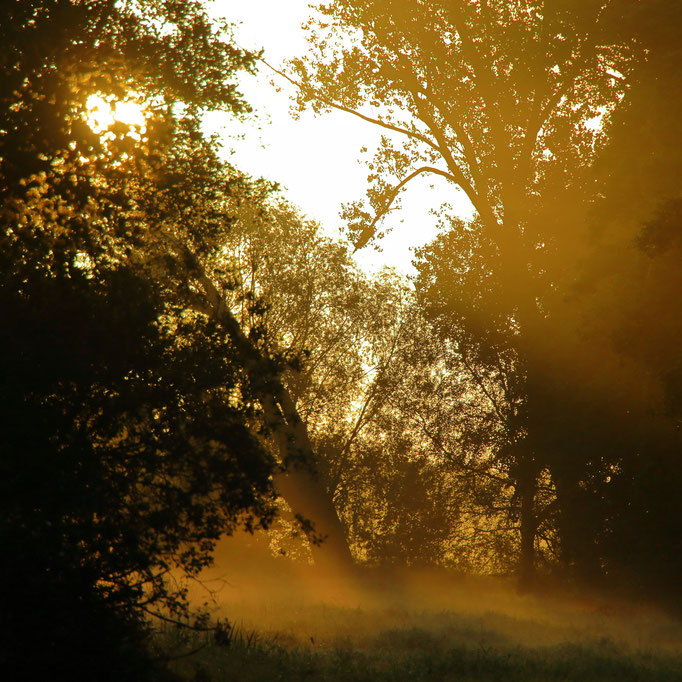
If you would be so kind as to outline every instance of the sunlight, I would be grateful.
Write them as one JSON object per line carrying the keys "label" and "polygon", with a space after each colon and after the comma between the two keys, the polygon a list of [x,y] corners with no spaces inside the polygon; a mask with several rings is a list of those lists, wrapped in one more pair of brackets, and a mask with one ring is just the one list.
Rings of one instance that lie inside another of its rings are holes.
{"label": "sunlight", "polygon": [[86,100],[87,114],[87,122],[90,128],[96,133],[103,133],[112,125],[117,122],[138,128],[138,134],[144,132],[146,127],[145,108],[135,99],[129,99],[116,101],[112,98],[106,98],[100,94],[93,94]]}

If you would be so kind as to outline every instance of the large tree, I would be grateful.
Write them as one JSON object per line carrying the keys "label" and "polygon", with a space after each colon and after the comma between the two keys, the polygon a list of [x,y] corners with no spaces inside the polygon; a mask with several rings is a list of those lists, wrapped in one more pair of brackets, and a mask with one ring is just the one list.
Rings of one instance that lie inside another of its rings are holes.
{"label": "large tree", "polygon": [[[321,555],[345,565],[351,558],[334,514],[309,469],[316,455],[293,399],[278,377],[284,359],[269,356],[256,336],[244,332],[226,300],[214,269],[238,204],[250,204],[257,213],[263,190],[218,160],[211,142],[200,133],[200,112],[221,107],[237,116],[249,109],[236,92],[232,76],[238,68],[249,68],[254,58],[231,44],[228,27],[211,25],[199,2],[187,2],[109,3],[47,2],[8,7],[2,26],[18,28],[9,38],[9,72],[26,74],[16,89],[6,89],[3,159],[8,205],[20,215],[31,202],[55,213],[59,240],[67,245],[63,258],[130,263],[164,284],[169,295],[176,296],[178,304],[211,317],[230,338],[240,357],[256,402],[280,449],[279,462],[290,469],[283,480],[298,515],[316,523],[317,537],[328,537]],[[146,126],[136,128],[117,122],[96,134],[89,126],[87,104],[92,93],[109,102],[133,100],[145,108]],[[23,50],[25,43],[53,30],[52,50]],[[53,239],[43,251],[49,260],[61,251],[52,249]]]}
{"label": "large tree", "polygon": [[[184,589],[168,579],[176,567],[193,576],[209,561],[214,540],[238,526],[268,525],[274,513],[272,474],[297,461],[310,465],[313,453],[303,425],[279,377],[287,359],[269,356],[240,326],[211,279],[213,256],[225,241],[235,204],[259,201],[251,183],[218,159],[210,141],[201,136],[199,115],[205,108],[222,108],[237,116],[247,108],[230,82],[236,72],[253,64],[252,56],[232,46],[228,30],[212,25],[199,2],[46,1],[5,3],[0,11],[0,29],[4,43],[0,97],[0,238],[2,327],[3,544],[16,560],[3,563],[3,602],[15,597],[15,604],[3,604],[3,630],[14,637],[3,643],[3,669],[31,660],[51,665],[50,674],[71,673],[101,679],[135,676],[127,664],[139,659],[119,649],[146,611],[184,614]],[[103,102],[134,101],[144,109],[145,125],[135,126],[116,121],[103,130],[93,128],[88,103],[94,94]],[[276,435],[283,450],[278,463],[255,436],[264,432]],[[309,504],[299,513],[315,521],[317,508]],[[303,465],[297,479],[313,480]],[[33,649],[38,641],[45,650],[39,657]],[[43,674],[26,668],[26,678]]]}
{"label": "large tree", "polygon": [[[318,110],[334,107],[349,111],[386,130],[386,135],[372,163],[367,205],[350,205],[345,213],[359,247],[371,239],[399,193],[414,177],[425,174],[442,176],[468,196],[479,218],[465,229],[475,231],[476,253],[458,281],[458,273],[442,273],[449,279],[453,294],[447,304],[459,311],[461,322],[473,331],[484,330],[483,343],[491,334],[504,335],[516,354],[517,372],[527,384],[518,433],[526,433],[515,445],[515,484],[522,500],[521,573],[531,574],[536,526],[534,499],[543,446],[528,427],[534,420],[533,387],[541,385],[548,361],[546,342],[547,301],[572,278],[583,202],[575,198],[590,194],[587,174],[597,134],[589,122],[618,104],[627,70],[626,51],[610,30],[614,10],[604,2],[408,2],[339,0],[321,8],[322,18],[311,34],[313,51],[308,58],[291,62],[291,78],[300,85],[299,104],[311,104]],[[477,305],[457,308],[473,292]],[[476,261],[482,260],[482,270],[473,273]]]}

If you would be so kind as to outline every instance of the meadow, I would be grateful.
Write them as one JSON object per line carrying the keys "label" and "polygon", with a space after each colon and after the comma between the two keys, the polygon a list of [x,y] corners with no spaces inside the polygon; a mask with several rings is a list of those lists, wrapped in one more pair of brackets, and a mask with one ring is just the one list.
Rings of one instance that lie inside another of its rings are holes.
{"label": "meadow", "polygon": [[228,584],[216,601],[214,616],[230,620],[227,640],[219,644],[207,635],[165,630],[163,644],[177,656],[170,667],[185,680],[256,682],[274,680],[384,681],[527,682],[569,681],[592,682],[675,682],[682,680],[682,623],[661,611],[641,604],[573,594],[518,594],[509,581],[455,577],[420,572],[377,576],[349,588],[330,578],[316,583],[309,575],[286,586],[271,584],[271,593],[258,575],[259,590],[245,590],[245,581]]}

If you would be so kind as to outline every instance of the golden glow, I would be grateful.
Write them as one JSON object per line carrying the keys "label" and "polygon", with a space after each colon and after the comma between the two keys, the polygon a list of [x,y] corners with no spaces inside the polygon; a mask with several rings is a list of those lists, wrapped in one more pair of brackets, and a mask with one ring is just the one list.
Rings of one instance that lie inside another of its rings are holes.
{"label": "golden glow", "polygon": [[137,133],[143,133],[146,127],[145,110],[139,101],[133,97],[117,101],[112,98],[106,98],[100,94],[92,94],[86,101],[87,113],[87,123],[92,130],[97,133],[103,133],[112,125],[118,121],[132,127],[138,128]]}

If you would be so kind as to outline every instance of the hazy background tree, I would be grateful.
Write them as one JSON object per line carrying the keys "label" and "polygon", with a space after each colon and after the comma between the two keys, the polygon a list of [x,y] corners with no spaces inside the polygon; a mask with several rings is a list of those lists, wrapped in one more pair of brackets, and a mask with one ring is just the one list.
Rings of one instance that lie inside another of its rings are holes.
{"label": "hazy background tree", "polygon": [[[679,63],[679,50],[673,48],[671,10],[660,3],[546,2],[359,2],[340,0],[321,8],[321,19],[311,28],[311,55],[290,62],[292,80],[299,85],[299,104],[320,111],[337,107],[385,129],[384,141],[370,165],[368,201],[348,206],[345,215],[358,247],[369,242],[402,189],[419,174],[441,176],[466,193],[478,215],[472,222],[447,220],[447,198],[441,211],[448,234],[421,253],[419,286],[432,314],[451,321],[443,338],[463,342],[461,350],[491,367],[503,356],[509,364],[505,444],[496,451],[516,492],[519,511],[521,577],[527,582],[532,576],[539,529],[543,523],[566,569],[591,581],[613,573],[605,566],[605,543],[613,541],[615,510],[631,504],[615,495],[623,460],[632,443],[650,442],[652,462],[657,460],[655,442],[668,428],[631,415],[635,407],[659,403],[660,380],[651,380],[613,344],[616,326],[599,315],[605,291],[595,296],[591,276],[607,283],[600,268],[624,253],[633,254],[631,240],[636,233],[616,219],[609,239],[595,239],[596,212],[607,193],[603,174],[630,176],[636,196],[650,184],[649,201],[676,180],[677,145],[666,143],[665,123],[679,107],[679,97],[646,97]],[[648,142],[634,126],[618,141],[616,131],[622,116],[637,118],[656,141]],[[618,154],[631,153],[624,136],[636,137],[644,148],[634,164],[615,161]],[[642,185],[630,170],[643,167],[661,143],[668,149],[656,159]],[[623,197],[624,184],[613,196],[627,214],[630,198]],[[627,309],[611,298],[611,311],[628,319]],[[638,287],[636,268],[625,275],[630,287]],[[548,496],[540,503],[537,492],[549,482]],[[628,545],[624,536],[614,544]]]}
{"label": "hazy background tree", "polygon": [[[269,355],[295,358],[282,377],[310,434],[317,457],[317,477],[341,521],[346,541],[354,555],[361,561],[380,560],[380,551],[370,557],[364,549],[368,542],[377,548],[389,534],[378,527],[376,518],[387,511],[396,519],[412,518],[412,554],[429,555],[425,526],[421,524],[422,547],[417,550],[420,520],[415,499],[396,499],[392,492],[399,489],[402,469],[412,467],[413,479],[421,470],[390,432],[399,431],[405,415],[389,406],[400,386],[405,383],[405,347],[412,342],[417,311],[406,283],[390,270],[370,279],[353,264],[348,246],[325,237],[316,224],[302,219],[290,206],[273,198],[264,211],[245,202],[237,211],[222,258],[224,274],[229,283],[229,300],[245,330],[257,328]],[[451,523],[431,523],[438,534],[449,534]],[[221,551],[230,554],[229,542]],[[430,560],[435,561],[438,553],[433,551]],[[426,485],[415,479],[413,485]]]}
{"label": "hazy background tree", "polygon": [[[679,145],[675,143],[682,94],[677,74],[682,62],[678,38],[681,16],[665,3],[623,3],[621,20],[611,28],[634,38],[636,58],[622,105],[607,119],[593,172],[599,189],[588,219],[591,249],[571,305],[582,312],[587,343],[586,350],[602,363],[592,375],[599,378],[592,393],[583,400],[595,413],[595,403],[611,404],[592,424],[593,441],[601,441],[602,479],[610,479],[591,506],[602,513],[593,526],[599,528],[597,542],[605,575],[649,593],[677,592],[673,574],[678,571],[680,552],[677,504],[679,484],[679,412],[675,412],[676,369],[679,365],[679,331],[680,309],[675,292],[679,291],[680,170],[682,161]],[[583,537],[576,537],[575,544],[584,543]]]}

